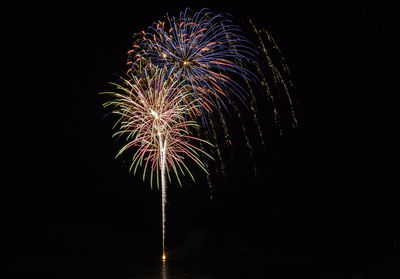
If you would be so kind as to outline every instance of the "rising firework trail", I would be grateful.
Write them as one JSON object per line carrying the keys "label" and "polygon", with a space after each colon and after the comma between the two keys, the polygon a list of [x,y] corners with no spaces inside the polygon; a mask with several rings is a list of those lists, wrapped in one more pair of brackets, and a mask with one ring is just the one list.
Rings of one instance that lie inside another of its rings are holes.
{"label": "rising firework trail", "polygon": [[192,130],[199,127],[194,120],[190,120],[188,116],[196,110],[197,102],[187,102],[191,94],[190,88],[182,84],[168,75],[164,70],[149,66],[142,70],[140,78],[131,74],[128,79],[121,79],[122,84],[113,83],[117,91],[103,93],[113,96],[112,100],[105,103],[104,107],[113,106],[113,113],[119,116],[115,126],[119,128],[114,134],[114,136],[125,138],[126,142],[116,155],[119,156],[129,149],[135,149],[130,168],[136,174],[138,167],[143,167],[142,177],[144,181],[148,173],[150,177],[150,185],[153,186],[153,174],[155,173],[158,187],[161,179],[162,205],[162,243],[163,253],[165,257],[166,213],[167,177],[172,170],[181,185],[180,175],[188,174],[194,180],[193,176],[185,159],[190,159],[207,173],[205,165],[200,158],[200,154],[213,158],[195,144],[195,142],[210,143],[192,135]]}

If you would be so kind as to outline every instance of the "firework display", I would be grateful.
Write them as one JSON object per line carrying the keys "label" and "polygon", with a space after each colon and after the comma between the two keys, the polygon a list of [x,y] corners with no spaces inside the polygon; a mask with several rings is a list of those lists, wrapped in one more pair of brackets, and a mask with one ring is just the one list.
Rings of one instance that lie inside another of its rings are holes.
{"label": "firework display", "polygon": [[[192,162],[206,172],[212,198],[212,184],[210,179],[208,159],[218,158],[221,173],[225,175],[224,151],[232,145],[229,125],[227,115],[234,120],[242,134],[251,158],[255,155],[240,106],[244,106],[251,113],[262,144],[264,146],[263,134],[259,120],[256,95],[267,96],[267,100],[272,104],[275,123],[279,125],[278,103],[275,97],[275,92],[283,92],[290,109],[291,117],[296,124],[291,96],[292,84],[288,79],[289,71],[273,38],[265,29],[260,30],[249,20],[253,44],[244,36],[240,28],[227,16],[213,13],[206,9],[193,13],[188,8],[175,17],[166,15],[164,19],[156,22],[146,30],[136,34],[132,47],[128,52],[127,73],[120,83],[113,83],[115,90],[111,92],[103,92],[113,98],[103,106],[113,108],[113,113],[119,116],[114,127],[117,129],[113,136],[126,140],[116,157],[131,152],[133,155],[129,166],[135,175],[141,168],[143,180],[149,177],[151,188],[155,179],[158,189],[161,181],[162,205],[162,232],[163,260],[166,259],[165,238],[166,202],[167,176],[171,182],[171,172],[177,179],[178,183],[182,185],[180,176],[187,174],[195,180],[188,164]],[[277,50],[278,63],[268,49]]]}

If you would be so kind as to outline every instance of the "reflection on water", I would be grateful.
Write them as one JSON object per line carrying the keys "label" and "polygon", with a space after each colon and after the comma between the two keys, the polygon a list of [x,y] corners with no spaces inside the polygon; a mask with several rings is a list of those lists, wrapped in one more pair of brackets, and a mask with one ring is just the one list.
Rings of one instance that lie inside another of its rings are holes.
{"label": "reflection on water", "polygon": [[167,279],[168,277],[167,273],[168,275],[167,265],[165,261],[163,261],[161,269],[161,278],[163,279]]}
{"label": "reflection on water", "polygon": [[[271,261],[261,257],[254,257],[244,254],[227,254],[225,255],[220,254],[207,257],[191,257],[189,256],[171,257],[164,263],[158,258],[140,258],[132,259],[127,263],[128,279],[219,279],[227,278],[231,279],[254,278],[277,278],[277,276],[268,276],[272,274],[282,275],[282,268],[272,268]],[[292,278],[292,276],[280,276],[279,278]]]}
{"label": "reflection on water", "polygon": [[129,279],[183,279],[212,279],[217,278],[203,273],[208,271],[200,267],[194,268],[193,267],[188,269],[182,265],[174,263],[168,262],[163,262],[143,265],[139,267],[136,267],[134,271],[130,274]]}

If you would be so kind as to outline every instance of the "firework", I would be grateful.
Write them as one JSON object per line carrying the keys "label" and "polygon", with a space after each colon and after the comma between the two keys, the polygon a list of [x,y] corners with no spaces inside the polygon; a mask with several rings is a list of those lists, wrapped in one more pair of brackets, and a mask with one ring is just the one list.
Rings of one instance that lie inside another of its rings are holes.
{"label": "firework", "polygon": [[242,65],[254,56],[253,50],[248,46],[247,41],[241,34],[240,28],[232,23],[230,19],[220,14],[214,14],[205,9],[190,15],[190,10],[186,9],[176,17],[166,16],[165,20],[156,22],[149,28],[136,36],[137,39],[129,53],[128,63],[130,67],[128,71],[132,71],[137,63],[144,61],[167,69],[167,74],[176,77],[192,87],[194,100],[201,102],[200,107],[201,114],[204,119],[212,111],[219,108],[219,101],[226,110],[226,99],[230,99],[232,93],[245,103],[245,92],[233,77],[242,77],[246,79],[250,78],[252,74]]}
{"label": "firework", "polygon": [[165,71],[150,67],[144,70],[141,78],[132,75],[129,79],[122,79],[123,84],[114,84],[118,92],[105,92],[113,96],[113,100],[104,104],[115,108],[112,112],[120,116],[116,124],[119,130],[113,134],[119,137],[125,136],[126,142],[118,152],[117,157],[131,148],[135,148],[130,168],[135,174],[139,166],[143,167],[143,181],[149,171],[151,188],[153,181],[153,174],[156,173],[157,179],[157,186],[159,186],[159,173],[161,178],[162,202],[162,239],[163,249],[165,253],[165,235],[166,177],[172,169],[181,185],[179,175],[187,173],[195,180],[185,161],[185,157],[190,159],[207,172],[204,164],[199,157],[200,153],[212,157],[191,142],[207,142],[191,135],[191,129],[199,127],[194,120],[189,120],[188,115],[198,105],[194,102],[188,103],[187,100],[191,92],[188,87],[171,78],[166,78]]}
{"label": "firework", "polygon": [[136,174],[138,167],[143,167],[143,181],[150,173],[150,183],[153,187],[153,173],[158,173],[162,167],[161,161],[165,159],[165,166],[167,174],[172,170],[180,183],[179,176],[188,173],[193,180],[194,178],[184,159],[189,158],[204,170],[204,163],[200,160],[199,153],[210,156],[195,145],[194,142],[207,142],[192,135],[192,130],[200,128],[198,124],[187,116],[199,106],[193,101],[188,103],[187,101],[192,93],[189,87],[172,78],[167,78],[164,70],[146,67],[141,78],[130,74],[129,79],[121,78],[122,84],[111,83],[117,88],[116,92],[104,92],[114,98],[103,105],[106,107],[110,106],[114,107],[113,113],[120,116],[115,126],[119,128],[112,136],[125,137],[126,142],[117,154],[117,158],[130,148],[136,149],[129,168]]}

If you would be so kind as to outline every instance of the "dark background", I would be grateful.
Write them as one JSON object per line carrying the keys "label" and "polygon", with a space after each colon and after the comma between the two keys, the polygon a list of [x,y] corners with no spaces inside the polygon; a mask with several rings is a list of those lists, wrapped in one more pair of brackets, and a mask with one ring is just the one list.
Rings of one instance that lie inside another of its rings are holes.
{"label": "dark background", "polygon": [[349,1],[345,4],[328,1],[265,1],[264,6],[255,1],[176,3],[132,0],[130,4],[107,3],[90,5],[10,5],[4,26],[8,51],[4,53],[8,68],[5,85],[5,138],[11,141],[11,145],[4,145],[7,167],[1,188],[2,236],[1,259],[13,272],[49,274],[84,269],[90,274],[124,274],[130,259],[158,258],[161,250],[161,224],[160,191],[153,189],[128,172],[127,164],[114,158],[119,144],[111,138],[111,122],[101,104],[106,100],[97,94],[110,88],[107,83],[125,72],[126,53],[132,42],[132,34],[145,28],[168,12],[173,15],[188,6],[195,10],[206,6],[216,12],[227,12],[240,19],[252,18],[259,26],[265,26],[276,39],[292,72],[299,124],[297,128],[284,127],[282,137],[266,119],[267,149],[257,151],[256,161],[258,174],[255,179],[252,174],[251,161],[244,150],[246,145],[238,139],[229,167],[228,176],[217,175],[213,177],[214,190],[212,200],[204,174],[195,172],[198,182],[185,185],[170,184],[167,220],[167,244],[169,253],[177,259],[207,258],[214,260],[242,258],[257,265],[283,266],[282,270],[305,270],[317,278],[332,274],[338,278],[344,275],[364,275],[371,271],[392,275],[399,272],[399,247],[400,243],[398,170],[397,103],[393,100],[397,92],[386,86],[394,81],[394,71],[391,67],[391,48],[384,39],[391,36],[391,17],[373,1]]}

